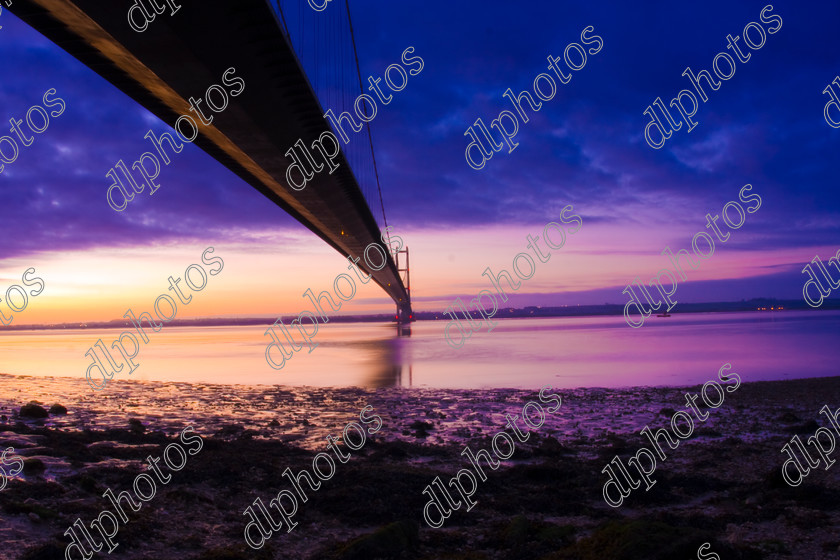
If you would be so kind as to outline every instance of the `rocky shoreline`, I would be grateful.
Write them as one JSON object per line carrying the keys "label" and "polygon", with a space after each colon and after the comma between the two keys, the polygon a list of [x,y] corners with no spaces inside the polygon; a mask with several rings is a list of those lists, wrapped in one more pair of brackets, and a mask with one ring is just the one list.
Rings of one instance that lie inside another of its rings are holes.
{"label": "rocky shoreline", "polygon": [[[647,442],[638,432],[643,426],[663,427],[689,388],[576,389],[559,391],[563,406],[523,443],[517,443],[515,455],[479,485],[473,511],[456,510],[441,529],[430,529],[423,521],[424,489],[437,475],[446,480],[470,464],[460,454],[464,446],[489,448],[491,436],[505,427],[505,413],[517,414],[539,391],[494,389],[486,390],[293,388],[124,381],[97,394],[75,379],[0,375],[0,447],[12,447],[25,461],[25,468],[0,494],[1,559],[28,560],[62,559],[69,539],[62,535],[77,518],[87,523],[110,505],[102,492],[128,490],[150,454],[157,455],[190,424],[204,439],[204,449],[119,530],[114,557],[135,560],[182,558],[189,560],[409,558],[426,559],[638,559],[695,558],[698,547],[707,541],[721,558],[840,558],[840,467],[812,471],[800,487],[791,488],[781,479],[782,448],[793,434],[810,434],[823,422],[817,415],[822,406],[840,407],[840,377],[743,384],[694,434],[661,462],[653,476],[658,482],[650,491],[636,490],[619,509],[609,508],[600,494],[607,477],[600,472],[616,454],[626,458]],[[259,552],[248,548],[242,536],[247,519],[242,513],[258,496],[266,503],[288,483],[279,473],[309,468],[315,454],[368,404],[383,418],[383,428],[300,507],[295,531],[276,533]],[[21,416],[21,408],[31,401],[47,413],[45,417]]]}

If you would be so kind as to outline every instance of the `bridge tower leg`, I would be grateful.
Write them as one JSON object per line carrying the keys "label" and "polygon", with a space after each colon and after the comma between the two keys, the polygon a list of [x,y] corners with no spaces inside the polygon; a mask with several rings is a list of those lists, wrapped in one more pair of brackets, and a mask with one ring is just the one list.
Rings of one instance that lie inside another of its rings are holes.
{"label": "bridge tower leg", "polygon": [[[406,247],[396,253],[396,265],[398,273],[406,273],[401,277],[406,288],[406,292],[408,297],[408,301],[397,304],[397,310],[396,315],[398,324],[408,324],[415,321],[411,307],[410,267],[409,266],[409,249]],[[400,263],[400,255],[405,253],[405,268],[401,268]]]}

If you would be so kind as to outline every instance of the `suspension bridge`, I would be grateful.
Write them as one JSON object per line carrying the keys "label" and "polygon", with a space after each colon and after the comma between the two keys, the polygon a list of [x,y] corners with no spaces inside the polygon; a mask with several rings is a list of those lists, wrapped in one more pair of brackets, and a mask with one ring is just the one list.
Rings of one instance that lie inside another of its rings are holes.
{"label": "suspension bridge", "polygon": [[[181,114],[190,114],[190,97],[201,95],[232,66],[246,82],[246,90],[206,126],[199,126],[199,134],[194,143],[300,222],[343,256],[360,257],[369,244],[380,241],[380,224],[387,227],[369,125],[354,135],[335,160],[339,167],[334,173],[317,172],[301,191],[294,190],[286,183],[286,170],[291,161],[283,155],[300,139],[309,144],[330,128],[322,103],[336,112],[353,111],[353,102],[362,89],[348,2],[333,1],[325,12],[315,12],[302,0],[178,0],[178,12],[158,14],[143,33],[131,29],[126,15],[132,3],[109,0],[17,0],[6,8],[173,128]],[[390,254],[385,268],[372,271],[362,258],[358,264],[396,302],[398,323],[412,321],[407,255],[404,269]]]}

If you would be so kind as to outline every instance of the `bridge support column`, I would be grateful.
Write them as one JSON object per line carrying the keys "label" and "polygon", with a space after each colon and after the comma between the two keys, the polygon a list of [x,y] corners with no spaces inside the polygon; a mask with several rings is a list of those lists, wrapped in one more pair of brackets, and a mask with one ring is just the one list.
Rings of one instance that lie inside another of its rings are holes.
{"label": "bridge support column", "polygon": [[[406,247],[396,253],[396,265],[398,273],[406,273],[402,279],[405,286],[408,299],[406,302],[397,302],[397,306],[396,319],[399,324],[408,324],[415,321],[411,307],[410,277],[409,258],[409,249]],[[400,268],[400,255],[405,254],[405,268]]]}

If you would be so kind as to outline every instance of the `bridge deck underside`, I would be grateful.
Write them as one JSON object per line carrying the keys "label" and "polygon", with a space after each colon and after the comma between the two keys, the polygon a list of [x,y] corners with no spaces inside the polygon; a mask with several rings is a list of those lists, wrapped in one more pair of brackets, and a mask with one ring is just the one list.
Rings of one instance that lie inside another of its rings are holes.
{"label": "bridge deck underside", "polygon": [[[331,175],[325,170],[318,174],[299,192],[287,186],[285,175],[290,160],[283,154],[300,139],[308,146],[328,128],[320,104],[283,33],[271,8],[265,0],[179,0],[180,11],[171,17],[169,9],[152,21],[144,33],[133,31],[126,22],[129,3],[94,0],[16,0],[10,10],[172,127],[181,114],[191,115],[189,97],[203,97],[211,84],[221,84],[224,71],[232,66],[245,81],[245,89],[221,114],[205,109],[207,115],[213,114],[213,124],[200,127],[196,144],[299,221],[343,255],[362,256],[366,246],[380,239],[378,226],[343,153],[335,161],[340,167]],[[381,272],[369,270],[362,259],[358,266],[367,271],[404,312],[409,311],[408,297],[392,258]],[[107,187],[103,172],[103,199]]]}

